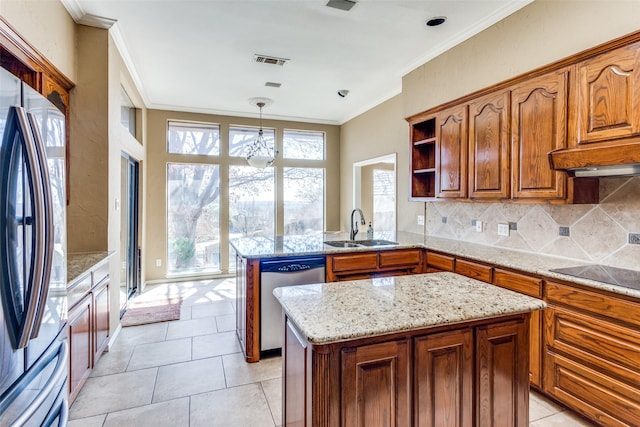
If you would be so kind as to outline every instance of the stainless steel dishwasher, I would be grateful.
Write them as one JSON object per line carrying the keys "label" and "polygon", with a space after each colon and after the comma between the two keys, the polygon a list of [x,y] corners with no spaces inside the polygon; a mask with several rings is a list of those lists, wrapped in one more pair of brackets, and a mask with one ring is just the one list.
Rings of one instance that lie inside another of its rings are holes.
{"label": "stainless steel dishwasher", "polygon": [[325,256],[306,256],[304,257],[292,257],[271,259],[260,261],[261,283],[260,322],[261,326],[260,334],[261,338],[260,348],[262,352],[282,348],[282,337],[283,331],[281,306],[273,295],[273,290],[277,287],[290,286],[325,282]]}

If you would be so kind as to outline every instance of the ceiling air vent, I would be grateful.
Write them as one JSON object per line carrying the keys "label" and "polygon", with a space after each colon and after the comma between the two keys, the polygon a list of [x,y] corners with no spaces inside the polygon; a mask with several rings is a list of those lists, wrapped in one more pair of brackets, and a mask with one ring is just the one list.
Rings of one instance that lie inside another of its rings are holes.
{"label": "ceiling air vent", "polygon": [[265,55],[255,54],[253,60],[254,62],[259,63],[260,63],[283,66],[285,63],[289,61],[289,59],[270,56]]}
{"label": "ceiling air vent", "polygon": [[265,85],[266,87],[270,87],[277,88],[281,87],[282,84],[281,83],[271,82],[266,82]]}

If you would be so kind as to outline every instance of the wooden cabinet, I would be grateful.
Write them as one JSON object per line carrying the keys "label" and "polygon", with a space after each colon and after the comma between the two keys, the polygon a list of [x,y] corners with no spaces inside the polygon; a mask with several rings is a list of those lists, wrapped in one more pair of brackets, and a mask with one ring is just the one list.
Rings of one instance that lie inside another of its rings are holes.
{"label": "wooden cabinet", "polygon": [[89,376],[93,365],[92,336],[92,299],[91,295],[86,295],[83,299],[76,304],[73,308],[69,310],[68,321],[69,353],[69,402],[72,403]]}
{"label": "wooden cabinet", "polygon": [[468,158],[467,154],[468,140],[467,105],[453,107],[438,113],[436,121],[437,125],[437,136],[435,165],[436,169],[436,195],[440,198],[463,198],[467,196],[467,170]]}
{"label": "wooden cabinet", "polygon": [[469,198],[474,199],[503,199],[510,197],[509,141],[510,131],[510,100],[509,91],[503,91],[498,93],[484,96],[470,103],[469,108]]}
{"label": "wooden cabinet", "polygon": [[68,381],[69,397],[69,404],[73,402],[109,342],[110,334],[109,313],[110,309],[109,262],[105,260],[97,264],[88,272],[74,279],[69,285],[67,290],[69,306],[68,323],[69,348],[70,348]]}
{"label": "wooden cabinet", "polygon": [[473,427],[473,372],[474,368],[473,357],[474,353],[473,332],[471,328],[414,338],[414,394],[413,398],[414,410],[414,425],[424,427]]}
{"label": "wooden cabinet", "polygon": [[566,182],[567,178],[564,172],[554,171],[550,167],[547,155],[550,151],[567,147],[567,96],[569,71],[565,68],[542,76],[528,80],[512,88],[512,109],[511,113],[512,133],[512,156],[511,165],[513,181],[512,190],[512,197],[518,199],[566,199]]}
{"label": "wooden cabinet", "polygon": [[435,117],[418,117],[411,123],[410,132],[410,171],[411,175],[410,192],[410,198],[413,200],[419,200],[436,196],[435,195],[436,133],[436,121]]}
{"label": "wooden cabinet", "polygon": [[587,290],[555,282],[546,282],[546,295],[549,305],[545,313],[544,390],[550,395],[603,426],[635,426],[640,418],[640,357],[640,303],[624,299],[595,290]]}
{"label": "wooden cabinet", "polygon": [[455,259],[455,272],[457,273],[471,278],[489,283],[492,283],[493,271],[493,267],[487,265],[481,264],[474,262],[461,259]]}
{"label": "wooden cabinet", "polygon": [[417,427],[528,426],[527,333],[528,313],[434,328],[427,328],[384,336],[364,338],[325,344],[314,344],[305,340],[291,319],[286,319],[283,359],[283,425],[323,427],[328,426],[413,426]]}
{"label": "wooden cabinet", "polygon": [[94,353],[94,360],[98,360],[100,356],[108,345],[110,335],[109,328],[109,310],[110,306],[109,287],[109,277],[103,279],[100,283],[96,285],[92,292],[94,315],[93,323],[94,327],[93,328],[95,340],[93,349]]}
{"label": "wooden cabinet", "polygon": [[[542,315],[540,310],[531,314],[529,329],[529,335],[530,339],[529,348],[529,377],[531,384],[542,388]],[[542,298],[542,280],[538,278],[496,268],[494,271],[493,282],[495,285],[534,297],[538,298]]]}
{"label": "wooden cabinet", "polygon": [[346,280],[353,280],[366,279],[374,277],[394,276],[408,274],[418,274],[423,272],[423,249],[398,249],[396,250],[384,250],[372,252],[354,252],[342,254],[327,255],[326,261],[326,281],[330,282]]}
{"label": "wooden cabinet", "polygon": [[577,89],[575,94],[577,110],[575,126],[572,130],[576,132],[575,141],[579,144],[589,144],[595,142],[631,137],[640,134],[640,43],[635,43],[606,52],[577,64]]}
{"label": "wooden cabinet", "polygon": [[504,427],[528,426],[528,412],[529,408],[527,351],[528,345],[526,338],[526,332],[529,326],[523,321],[514,321],[482,326],[477,329],[476,336],[476,426],[481,427],[499,426]]}
{"label": "wooden cabinet", "polygon": [[453,256],[437,253],[436,252],[428,251],[426,255],[426,260],[427,272],[431,273],[433,272],[450,271],[454,271],[455,259]]}
{"label": "wooden cabinet", "polygon": [[377,426],[402,427],[410,425],[411,416],[410,391],[411,387],[410,376],[409,353],[410,347],[405,339],[342,349],[342,393],[342,425],[358,427]]}

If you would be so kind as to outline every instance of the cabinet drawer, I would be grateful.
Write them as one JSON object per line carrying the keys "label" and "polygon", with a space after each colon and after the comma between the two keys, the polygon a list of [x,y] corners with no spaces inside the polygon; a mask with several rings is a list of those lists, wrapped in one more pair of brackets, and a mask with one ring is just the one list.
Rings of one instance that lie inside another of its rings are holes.
{"label": "cabinet drawer", "polygon": [[105,262],[92,271],[93,282],[93,286],[97,285],[109,275],[109,272],[110,266],[109,262]]}
{"label": "cabinet drawer", "polygon": [[493,284],[518,292],[537,298],[542,298],[542,281],[543,280],[495,268],[493,278]]}
{"label": "cabinet drawer", "polygon": [[421,262],[421,250],[403,250],[381,251],[379,254],[379,268],[386,268],[404,266],[418,266]]}
{"label": "cabinet drawer", "polygon": [[455,272],[462,275],[478,280],[486,282],[491,283],[492,277],[492,267],[465,260],[457,259],[455,265]]}
{"label": "cabinet drawer", "polygon": [[428,267],[433,267],[441,270],[448,271],[454,271],[454,257],[440,254],[431,252],[427,252],[427,263]]}
{"label": "cabinet drawer", "polygon": [[378,258],[377,253],[364,253],[360,254],[354,254],[334,256],[331,257],[331,267],[333,271],[342,271],[365,270],[376,270],[377,268]]}
{"label": "cabinet drawer", "polygon": [[632,384],[637,383],[640,372],[640,332],[631,328],[627,328],[557,307],[553,307],[546,311],[547,322],[550,326],[547,335],[547,345],[558,351],[569,355],[596,367],[603,372],[625,380]]}
{"label": "cabinet drawer", "polygon": [[547,362],[545,369],[545,391],[575,410],[605,426],[635,426],[640,418],[640,391],[635,388],[600,373],[561,355],[548,351],[544,358]]}
{"label": "cabinet drawer", "polygon": [[67,294],[68,306],[71,310],[82,298],[86,296],[92,287],[92,283],[91,274],[87,274],[79,279],[74,280],[71,286],[67,290]]}
{"label": "cabinet drawer", "polygon": [[640,326],[640,303],[628,301],[610,296],[594,291],[583,290],[553,282],[546,282],[546,295],[549,302],[561,305],[566,305],[602,316],[606,316],[616,320],[628,323],[636,326]]}

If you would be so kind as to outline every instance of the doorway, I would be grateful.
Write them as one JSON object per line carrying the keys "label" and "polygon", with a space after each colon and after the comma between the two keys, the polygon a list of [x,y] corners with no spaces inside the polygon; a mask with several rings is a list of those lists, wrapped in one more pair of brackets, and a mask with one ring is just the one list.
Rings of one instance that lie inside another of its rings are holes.
{"label": "doorway", "polygon": [[139,162],[124,152],[121,159],[121,228],[120,245],[121,261],[120,284],[120,317],[126,311],[129,299],[135,295],[139,287],[140,254],[138,242],[139,180]]}

